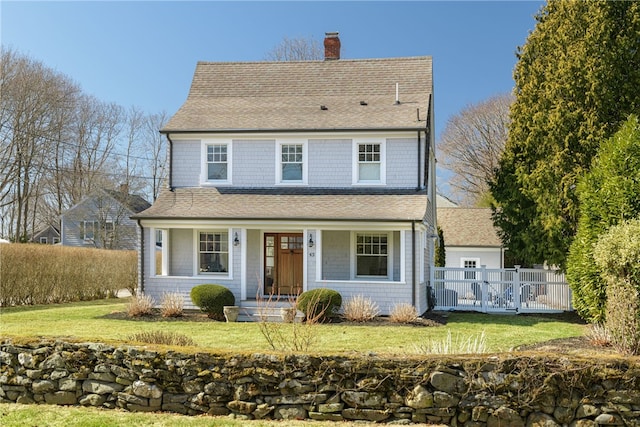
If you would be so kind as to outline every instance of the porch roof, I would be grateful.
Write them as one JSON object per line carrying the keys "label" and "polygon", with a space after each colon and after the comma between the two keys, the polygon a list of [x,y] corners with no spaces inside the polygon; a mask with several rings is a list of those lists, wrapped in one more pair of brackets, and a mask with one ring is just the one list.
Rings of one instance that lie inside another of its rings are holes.
{"label": "porch roof", "polygon": [[365,189],[283,189],[216,188],[188,187],[186,188],[164,189],[150,208],[132,217],[136,219],[205,219],[248,220],[264,219],[275,220],[326,220],[349,221],[423,221],[426,213],[427,205],[427,192],[403,189],[399,190]]}

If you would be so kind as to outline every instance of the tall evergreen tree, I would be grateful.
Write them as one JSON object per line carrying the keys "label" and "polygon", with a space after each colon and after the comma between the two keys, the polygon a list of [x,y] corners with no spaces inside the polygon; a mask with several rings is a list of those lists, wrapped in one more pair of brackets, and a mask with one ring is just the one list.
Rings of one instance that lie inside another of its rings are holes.
{"label": "tall evergreen tree", "polygon": [[568,250],[576,231],[579,210],[576,187],[579,177],[588,170],[600,142],[609,138],[630,113],[637,112],[640,104],[640,2],[576,1],[549,1],[536,16],[537,24],[518,54],[518,62],[515,69],[515,101],[512,106],[508,140],[491,190],[497,205],[494,212],[494,221],[500,229],[504,242],[515,255],[528,263],[550,263],[565,267]]}

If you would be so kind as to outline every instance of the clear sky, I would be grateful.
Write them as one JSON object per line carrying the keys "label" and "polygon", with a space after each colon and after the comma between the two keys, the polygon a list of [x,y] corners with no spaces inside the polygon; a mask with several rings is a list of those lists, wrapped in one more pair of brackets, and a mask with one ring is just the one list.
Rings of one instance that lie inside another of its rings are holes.
{"label": "clear sky", "polygon": [[171,116],[185,100],[197,61],[259,61],[285,38],[314,38],[321,42],[326,31],[339,31],[343,58],[374,58],[431,55],[434,63],[434,92],[436,135],[441,133],[449,117],[466,106],[512,89],[517,47],[523,45],[535,24],[534,16],[543,5],[544,1],[333,1],[233,2],[211,1],[0,1],[1,27],[0,35],[3,46],[17,50],[72,78],[88,93],[105,102],[114,102],[124,107],[136,106],[148,113],[165,111]]}

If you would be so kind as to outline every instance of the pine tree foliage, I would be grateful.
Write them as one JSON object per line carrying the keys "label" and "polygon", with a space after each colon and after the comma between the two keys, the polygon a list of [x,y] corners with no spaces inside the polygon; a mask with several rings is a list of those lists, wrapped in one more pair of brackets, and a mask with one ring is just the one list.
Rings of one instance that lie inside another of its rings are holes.
{"label": "pine tree foliage", "polygon": [[640,108],[640,2],[570,1],[549,1],[536,16],[537,24],[518,54],[518,62],[515,69],[515,101],[511,108],[509,135],[491,191],[496,200],[494,219],[506,246],[519,257],[530,263],[546,262],[565,267],[569,247],[576,232],[579,210],[576,188],[580,176],[587,172],[600,142],[608,139],[628,116]]}
{"label": "pine tree foliage", "polygon": [[600,323],[605,319],[607,286],[594,259],[594,248],[600,237],[611,227],[624,221],[640,217],[640,123],[637,116],[632,115],[612,138],[601,145],[593,162],[590,172],[581,179],[578,185],[578,193],[580,204],[580,216],[576,238],[571,245],[568,261],[567,276],[573,292],[574,306],[580,315],[587,320]]}

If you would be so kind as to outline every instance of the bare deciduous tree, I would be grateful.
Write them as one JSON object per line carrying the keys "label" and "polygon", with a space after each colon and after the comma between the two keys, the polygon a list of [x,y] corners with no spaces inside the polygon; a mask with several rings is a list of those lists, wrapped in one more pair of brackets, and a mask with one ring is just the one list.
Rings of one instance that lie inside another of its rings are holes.
{"label": "bare deciduous tree", "polygon": [[53,144],[61,125],[58,112],[67,107],[77,92],[77,87],[66,77],[25,56],[20,55],[13,51],[3,49],[1,58],[2,64],[2,95],[0,105],[0,137],[2,148],[0,155],[0,168],[5,174],[1,182],[0,191],[2,214],[12,218],[10,223],[4,222],[2,226],[8,226],[11,236],[17,240],[25,240],[29,231],[33,231],[38,202],[44,193],[43,185],[52,168]]}
{"label": "bare deciduous tree", "polygon": [[145,168],[150,175],[151,195],[153,202],[158,197],[162,183],[167,174],[166,162],[167,158],[167,149],[166,138],[158,132],[168,120],[168,115],[164,111],[160,113],[146,116],[146,125],[144,131],[144,144],[147,164]]}
{"label": "bare deciduous tree", "polygon": [[302,37],[292,38],[284,37],[280,44],[275,47],[266,54],[266,60],[275,61],[288,61],[311,60],[320,60],[324,58],[324,49],[321,42],[310,37],[306,38]]}
{"label": "bare deciduous tree", "polygon": [[493,177],[507,137],[509,118],[509,109],[513,99],[512,94],[501,94],[474,105],[469,105],[448,120],[438,145],[441,155],[440,162],[454,174],[449,183],[455,193],[456,198],[464,205],[475,205],[483,201],[488,193],[488,183]]}

